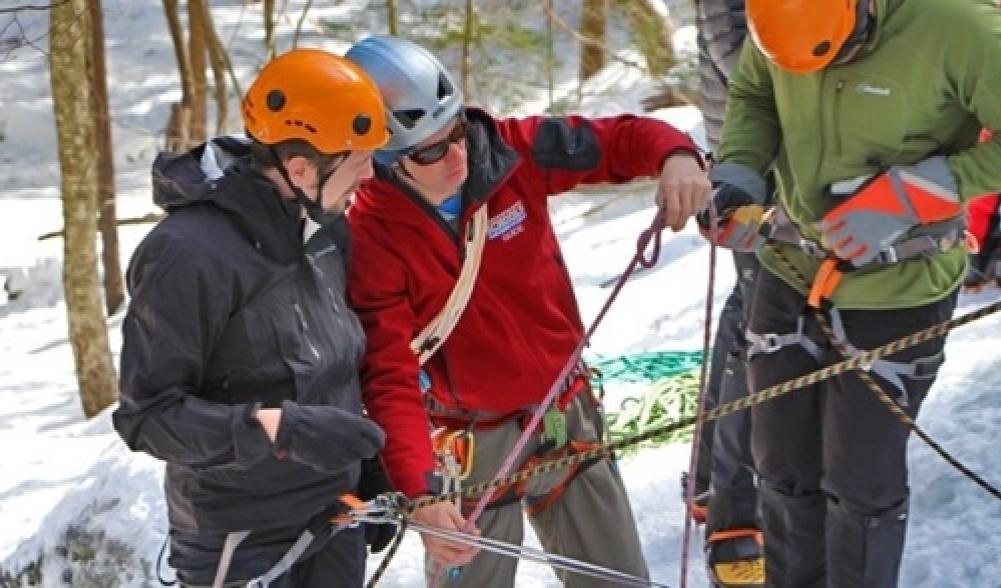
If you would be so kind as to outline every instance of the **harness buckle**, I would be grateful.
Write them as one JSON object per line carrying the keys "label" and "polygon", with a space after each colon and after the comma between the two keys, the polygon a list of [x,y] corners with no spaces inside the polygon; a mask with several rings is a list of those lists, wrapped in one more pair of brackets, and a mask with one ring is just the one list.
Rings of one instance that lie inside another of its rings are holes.
{"label": "harness buckle", "polygon": [[885,264],[894,264],[899,261],[899,257],[896,248],[891,246],[881,251],[879,255],[880,261]]}
{"label": "harness buckle", "polygon": [[801,250],[805,252],[808,255],[821,258],[826,257],[826,252],[817,242],[801,237],[798,244]]}
{"label": "harness buckle", "polygon": [[773,353],[781,349],[783,346],[782,342],[778,334],[774,333],[768,333],[761,335],[761,352],[766,353]]}

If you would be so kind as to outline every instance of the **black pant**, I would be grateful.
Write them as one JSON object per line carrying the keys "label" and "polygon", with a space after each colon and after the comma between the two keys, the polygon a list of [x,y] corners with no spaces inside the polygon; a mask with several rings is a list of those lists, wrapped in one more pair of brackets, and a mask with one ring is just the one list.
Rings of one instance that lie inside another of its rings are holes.
{"label": "black pant", "polygon": [[[317,588],[362,586],[364,582],[366,551],[364,535],[360,528],[349,528],[340,531],[332,537],[325,535],[318,537],[291,569],[271,584],[271,588]],[[265,573],[282,558],[305,528],[305,522],[302,526],[254,531],[237,548],[226,576],[226,586],[244,586],[248,581]],[[200,535],[171,531],[171,553],[169,562],[176,571],[181,588],[200,588],[212,585],[225,537],[220,535]]]}
{"label": "black pant", "polygon": [[[761,498],[769,586],[793,587],[886,588],[896,586],[905,534],[908,496],[906,446],[910,430],[878,400],[856,373],[847,373],[753,407],[752,450],[761,479]],[[829,344],[802,296],[769,271],[759,272],[748,330],[759,335],[795,333],[798,319],[805,311],[805,332],[826,354],[819,361],[796,344],[772,352],[755,355],[748,364],[752,389],[757,391],[807,373],[842,359]],[[859,349],[870,349],[950,318],[956,304],[956,292],[940,301],[917,308],[876,311],[850,310],[840,311],[848,340]],[[920,378],[904,378],[908,403],[904,410],[914,418],[934,379],[935,371]],[[892,355],[888,359],[905,362],[934,355],[943,349],[945,339],[934,339]],[[893,398],[900,396],[896,389],[873,373],[873,378]]]}
{"label": "black pant", "polygon": [[[708,531],[732,528],[757,526],[756,518],[757,492],[750,448],[750,412],[745,410],[706,424],[703,428],[697,472],[697,486],[701,489],[712,487],[709,509]],[[755,254],[733,252],[737,280],[721,312],[713,346],[710,375],[706,395],[706,410],[747,396],[748,392],[744,333],[755,279],[760,267]]]}

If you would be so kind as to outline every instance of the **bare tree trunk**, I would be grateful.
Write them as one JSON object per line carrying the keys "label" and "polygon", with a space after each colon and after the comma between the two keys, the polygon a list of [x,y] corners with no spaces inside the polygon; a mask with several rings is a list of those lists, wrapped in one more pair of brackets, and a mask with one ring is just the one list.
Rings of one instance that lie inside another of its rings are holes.
{"label": "bare tree trunk", "polygon": [[626,16],[634,35],[634,40],[646,60],[648,73],[653,77],[663,77],[675,65],[676,61],[673,48],[674,25],[668,16],[662,16],[653,8],[648,0],[612,0],[615,7]]}
{"label": "bare tree trunk", "polygon": [[228,95],[226,83],[226,77],[227,61],[224,48],[219,41],[215,29],[210,7],[207,2],[203,2],[203,13],[207,50],[214,81],[214,96],[217,107],[216,135],[223,134],[226,130],[228,114]]}
{"label": "bare tree trunk", "polygon": [[192,143],[201,143],[207,138],[207,82],[206,75],[208,48],[208,28],[205,19],[207,8],[205,0],[188,0],[189,29],[188,50],[190,64],[191,86],[190,119],[189,136]]}
{"label": "bare tree trunk", "polygon": [[583,37],[594,42],[582,43],[581,50],[579,77],[581,84],[601,69],[605,63],[606,23],[607,17],[607,0],[584,0],[580,28],[580,32]]}
{"label": "bare tree trunk", "polygon": [[463,37],[461,71],[461,82],[463,94],[467,100],[470,95],[470,81],[472,73],[472,62],[471,49],[473,30],[475,23],[475,4],[474,0],[466,0],[466,6],[465,23]]}
{"label": "bare tree trunk", "polygon": [[112,362],[97,276],[97,255],[96,251],[98,172],[96,115],[87,59],[91,52],[91,23],[88,0],[67,0],[53,5],[50,14],[50,75],[59,151],[65,235],[64,246],[63,279],[71,344],[84,412],[90,418],[117,399],[117,380]]}
{"label": "bare tree trunk", "polygon": [[390,35],[397,36],[399,35],[398,13],[396,0],[386,0],[387,18],[388,30]]}
{"label": "bare tree trunk", "polygon": [[189,132],[190,109],[192,90],[192,83],[190,71],[190,63],[183,29],[180,22],[178,0],[163,0],[164,10],[173,44],[179,74],[181,79],[182,97],[180,104],[171,104],[170,117],[165,133],[166,139],[165,150],[175,152],[184,151],[190,143]]}
{"label": "bare tree trunk", "polygon": [[112,140],[107,85],[102,0],[89,0],[92,39],[91,44],[92,54],[90,75],[93,82],[98,164],[98,195],[99,227],[102,239],[102,261],[104,280],[105,307],[108,315],[114,314],[124,302],[125,297],[119,251],[116,218],[116,200]]}
{"label": "bare tree trunk", "polygon": [[264,0],[262,6],[265,35],[264,42],[268,61],[276,56],[275,28],[275,10],[276,4],[275,0]]}

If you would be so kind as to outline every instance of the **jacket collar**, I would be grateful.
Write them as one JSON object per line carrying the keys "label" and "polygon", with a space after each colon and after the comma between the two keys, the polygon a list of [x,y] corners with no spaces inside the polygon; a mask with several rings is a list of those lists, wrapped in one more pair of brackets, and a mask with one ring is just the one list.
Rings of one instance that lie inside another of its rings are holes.
{"label": "jacket collar", "polygon": [[[464,211],[474,208],[488,199],[505,181],[521,162],[521,155],[503,139],[494,118],[480,109],[468,108],[464,111],[468,121],[467,140],[467,160],[468,174],[461,190]],[[416,222],[414,214],[424,213],[440,219],[438,213],[401,178],[394,167],[375,162],[375,177],[361,185],[351,209],[364,213],[370,213],[393,221]]]}

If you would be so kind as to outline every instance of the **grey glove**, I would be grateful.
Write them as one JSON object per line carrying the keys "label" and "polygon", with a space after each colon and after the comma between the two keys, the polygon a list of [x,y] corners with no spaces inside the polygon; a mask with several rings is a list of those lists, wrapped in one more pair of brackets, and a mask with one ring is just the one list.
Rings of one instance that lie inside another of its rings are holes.
{"label": "grey glove", "polygon": [[289,401],[283,401],[282,414],[275,443],[275,452],[287,452],[291,459],[322,472],[335,472],[363,460],[375,457],[384,444],[386,436],[380,427],[368,419],[333,406],[319,405],[302,405]]}

